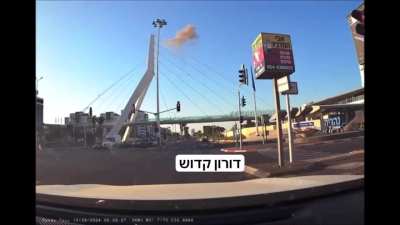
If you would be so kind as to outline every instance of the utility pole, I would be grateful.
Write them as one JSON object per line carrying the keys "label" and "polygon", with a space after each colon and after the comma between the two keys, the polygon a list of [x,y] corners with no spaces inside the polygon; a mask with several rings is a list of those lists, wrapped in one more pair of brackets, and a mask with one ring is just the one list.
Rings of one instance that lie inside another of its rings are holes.
{"label": "utility pole", "polygon": [[156,74],[156,78],[157,100],[157,111],[156,115],[157,127],[157,132],[156,134],[158,143],[161,148],[161,137],[160,118],[159,98],[159,47],[160,33],[160,29],[165,25],[167,25],[167,22],[163,19],[155,19],[157,20],[153,21],[153,26],[157,28],[158,28],[157,45],[157,59],[156,66],[157,70]]}

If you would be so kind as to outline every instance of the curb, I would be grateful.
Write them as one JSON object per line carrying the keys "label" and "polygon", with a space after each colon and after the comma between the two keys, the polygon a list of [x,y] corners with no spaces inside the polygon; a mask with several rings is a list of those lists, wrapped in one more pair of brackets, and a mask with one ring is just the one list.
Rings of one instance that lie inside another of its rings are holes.
{"label": "curb", "polygon": [[316,142],[321,141],[332,140],[348,138],[355,137],[364,136],[364,131],[351,131],[353,132],[348,132],[330,135],[317,136],[305,138],[299,138],[295,139],[294,143],[300,143],[302,144]]}

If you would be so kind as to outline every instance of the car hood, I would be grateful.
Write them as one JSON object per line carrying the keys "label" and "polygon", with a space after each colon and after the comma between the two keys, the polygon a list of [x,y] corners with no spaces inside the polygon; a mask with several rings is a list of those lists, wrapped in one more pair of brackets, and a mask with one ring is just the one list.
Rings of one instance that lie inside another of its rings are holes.
{"label": "car hood", "polygon": [[332,184],[336,184],[363,179],[364,175],[318,175],[314,176],[304,176],[285,178],[261,178],[242,181],[209,183],[164,184],[119,186],[94,184],[58,185],[36,185],[36,193],[71,197],[88,198],[114,199],[129,200],[175,200],[215,198],[219,198],[251,195],[272,193],[311,188]]}

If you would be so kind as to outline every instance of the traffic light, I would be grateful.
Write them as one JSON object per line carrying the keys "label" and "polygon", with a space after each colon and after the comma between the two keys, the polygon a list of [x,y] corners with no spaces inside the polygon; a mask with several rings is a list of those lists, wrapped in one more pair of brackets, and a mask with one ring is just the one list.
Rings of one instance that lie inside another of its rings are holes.
{"label": "traffic light", "polygon": [[246,85],[248,84],[247,69],[246,71],[245,67],[243,63],[242,66],[240,70],[239,71],[239,82],[242,84]]}
{"label": "traffic light", "polygon": [[181,107],[180,106],[180,101],[177,101],[176,108],[177,112],[180,112]]}
{"label": "traffic light", "polygon": [[355,27],[355,30],[357,34],[364,36],[365,34],[364,14],[364,11],[358,10],[353,10],[351,14],[351,18],[352,17],[356,20],[357,20]]}
{"label": "traffic light", "polygon": [[243,95],[241,101],[242,99],[242,107],[245,107],[246,105],[246,100],[244,96]]}
{"label": "traffic light", "polygon": [[89,110],[89,118],[92,118],[92,107],[90,107]]}

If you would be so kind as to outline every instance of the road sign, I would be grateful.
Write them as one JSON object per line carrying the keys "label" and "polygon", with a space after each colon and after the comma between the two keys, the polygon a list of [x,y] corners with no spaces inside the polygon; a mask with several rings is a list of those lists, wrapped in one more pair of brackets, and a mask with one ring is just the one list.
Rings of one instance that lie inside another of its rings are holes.
{"label": "road sign", "polygon": [[288,86],[289,86],[288,90],[286,91],[281,92],[282,95],[297,95],[298,93],[298,91],[297,82],[289,82]]}
{"label": "road sign", "polygon": [[296,130],[313,129],[318,129],[318,128],[314,123],[313,121],[302,121],[298,122],[292,123],[293,128]]}
{"label": "road sign", "polygon": [[256,79],[271,79],[289,75],[295,71],[290,35],[284,34],[260,33],[252,44],[253,60],[253,66],[255,70]]}
{"label": "road sign", "polygon": [[278,87],[278,91],[281,93],[285,91],[288,91],[290,87],[289,86],[290,81],[288,76],[284,76],[286,77],[283,77],[277,80]]}

